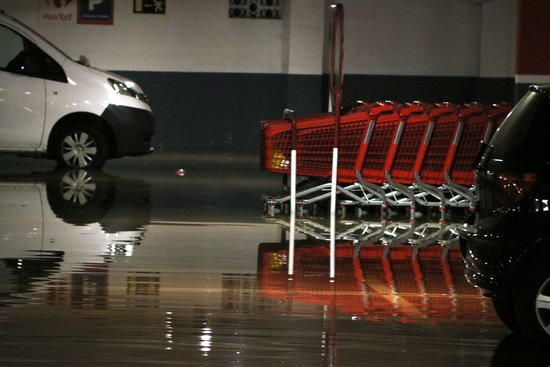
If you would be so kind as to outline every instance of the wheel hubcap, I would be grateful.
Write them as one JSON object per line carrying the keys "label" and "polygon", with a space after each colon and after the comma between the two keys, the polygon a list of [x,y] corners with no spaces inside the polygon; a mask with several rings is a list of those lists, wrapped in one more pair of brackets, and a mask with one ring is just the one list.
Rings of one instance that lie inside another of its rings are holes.
{"label": "wheel hubcap", "polygon": [[64,200],[80,206],[86,205],[95,195],[97,187],[95,181],[94,183],[93,178],[87,171],[78,169],[67,172],[64,176],[61,183],[61,190]]}
{"label": "wheel hubcap", "polygon": [[544,329],[546,333],[550,335],[550,277],[543,284],[537,293],[536,304],[536,311],[538,320],[542,328]]}
{"label": "wheel hubcap", "polygon": [[84,132],[74,132],[64,138],[61,149],[63,159],[69,166],[82,168],[87,167],[93,161],[97,153],[97,146],[93,137]]}

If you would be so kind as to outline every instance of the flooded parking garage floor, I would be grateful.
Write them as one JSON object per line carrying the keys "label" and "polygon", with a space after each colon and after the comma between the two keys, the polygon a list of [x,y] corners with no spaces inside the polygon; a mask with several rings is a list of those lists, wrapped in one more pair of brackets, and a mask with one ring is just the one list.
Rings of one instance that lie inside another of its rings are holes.
{"label": "flooded parking garage floor", "polygon": [[[86,366],[134,365],[277,366],[538,366],[548,365],[548,356],[517,336],[508,334],[495,315],[490,302],[464,280],[461,255],[454,240],[460,220],[443,224],[420,218],[416,225],[397,218],[384,222],[374,218],[340,218],[339,231],[344,234],[338,246],[336,282],[329,283],[325,218],[308,216],[297,221],[301,232],[296,249],[296,273],[292,281],[287,278],[286,216],[262,217],[261,193],[276,193],[280,188],[280,178],[261,173],[253,156],[185,156],[164,153],[141,159],[111,162],[103,172],[56,169],[48,162],[0,157],[0,365],[5,366],[81,365]],[[358,249],[353,240],[360,237],[372,240]]]}

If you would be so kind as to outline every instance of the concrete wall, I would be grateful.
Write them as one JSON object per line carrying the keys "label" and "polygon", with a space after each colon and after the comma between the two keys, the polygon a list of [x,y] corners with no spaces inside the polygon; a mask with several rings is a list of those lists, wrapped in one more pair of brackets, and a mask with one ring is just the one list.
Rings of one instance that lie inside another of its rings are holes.
{"label": "concrete wall", "polygon": [[550,57],[550,40],[548,36],[550,29],[550,22],[548,16],[550,9],[550,2],[546,1],[530,0],[519,0],[518,17],[518,39],[516,71],[515,79],[516,83],[516,97],[519,98],[526,92],[530,84],[546,84],[550,83],[550,65],[548,61]]}
{"label": "concrete wall", "polygon": [[346,13],[346,80],[344,99],[349,103],[358,98],[407,100],[420,99],[429,101],[450,100],[460,102],[477,99],[487,102],[512,101],[516,19],[515,18],[516,0],[494,0],[489,2],[457,0],[417,0],[411,1],[389,0],[343,0]]}
{"label": "concrete wall", "polygon": [[[283,0],[281,20],[257,20],[228,18],[228,0],[202,0],[168,1],[166,15],[132,14],[132,0],[115,0],[114,26],[42,23],[37,18],[38,0],[0,0],[0,8],[24,21],[76,58],[81,54],[87,55],[94,66],[127,75],[142,85],[150,96],[159,125],[154,144],[167,149],[257,151],[259,138],[258,123],[261,119],[278,118],[285,107],[295,108],[299,114],[316,112],[327,106],[327,62],[328,0]],[[376,100],[386,99],[466,102],[475,99],[490,102],[513,99],[513,72],[515,48],[515,0],[495,0],[487,2],[472,0],[342,0],[346,12],[345,104],[359,99]]]}
{"label": "concrete wall", "polygon": [[517,0],[494,0],[483,3],[481,10],[481,22],[480,63],[478,89],[478,95],[484,95],[493,96],[499,100],[510,100],[514,94],[514,73],[516,57],[517,12],[518,6]]}
{"label": "concrete wall", "polygon": [[412,1],[392,0],[343,0],[346,16],[346,56],[345,73],[350,74],[448,76],[477,76],[479,67],[480,19],[480,8],[474,1],[454,0],[416,0]]}
{"label": "concrete wall", "polygon": [[282,21],[234,19],[228,17],[228,1],[218,0],[200,0],[168,1],[166,15],[133,14],[133,0],[115,0],[114,17],[114,25],[108,26],[47,23],[38,20],[37,11],[37,2],[46,0],[0,0],[0,8],[24,22],[56,44],[70,55],[76,58],[82,54],[87,55],[94,66],[109,70],[190,72],[217,72],[236,73],[240,72],[273,73],[281,73],[281,47]]}

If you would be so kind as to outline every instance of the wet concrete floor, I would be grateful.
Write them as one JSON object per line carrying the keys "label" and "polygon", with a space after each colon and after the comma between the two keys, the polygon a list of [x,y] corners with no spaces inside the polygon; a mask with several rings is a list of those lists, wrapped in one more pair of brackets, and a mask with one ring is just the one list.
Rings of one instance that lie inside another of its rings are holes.
{"label": "wet concrete floor", "polygon": [[[296,253],[296,273],[291,281],[287,276],[286,216],[262,217],[261,193],[278,193],[281,177],[261,173],[256,157],[223,155],[187,155],[163,153],[143,158],[118,160],[108,163],[103,172],[56,169],[51,162],[0,156],[0,366],[119,366],[123,365],[256,366],[548,366],[548,356],[517,335],[509,335],[495,315],[489,300],[466,282],[454,227],[460,220],[443,224],[420,217],[415,227],[397,217],[383,224],[375,217],[340,219],[339,232],[344,233],[337,249],[337,279],[329,283],[326,220],[321,216],[301,218]],[[357,250],[352,241],[362,236],[373,240]],[[185,175],[175,174],[181,168]]]}

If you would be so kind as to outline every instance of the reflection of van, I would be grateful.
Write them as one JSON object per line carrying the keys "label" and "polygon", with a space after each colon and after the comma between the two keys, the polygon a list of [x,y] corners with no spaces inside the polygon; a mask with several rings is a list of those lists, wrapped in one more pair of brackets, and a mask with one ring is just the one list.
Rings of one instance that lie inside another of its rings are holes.
{"label": "reflection of van", "polygon": [[101,167],[107,159],[124,156],[146,154],[152,151],[151,140],[154,130],[154,120],[147,98],[139,86],[126,78],[87,66],[87,62],[84,57],[78,62],[74,61],[47,40],[17,20],[0,12],[0,99],[0,152],[40,156],[56,160],[63,165],[73,167]]}
{"label": "reflection of van", "polygon": [[30,175],[0,176],[0,255],[0,259],[25,259],[51,253],[63,253],[62,267],[73,268],[82,264],[103,263],[105,254],[111,256],[117,255],[126,256],[132,255],[135,246],[141,244],[145,231],[144,226],[150,222],[151,207],[149,183],[133,179],[112,177],[102,173],[80,169],[69,169],[46,173],[38,173]]}

